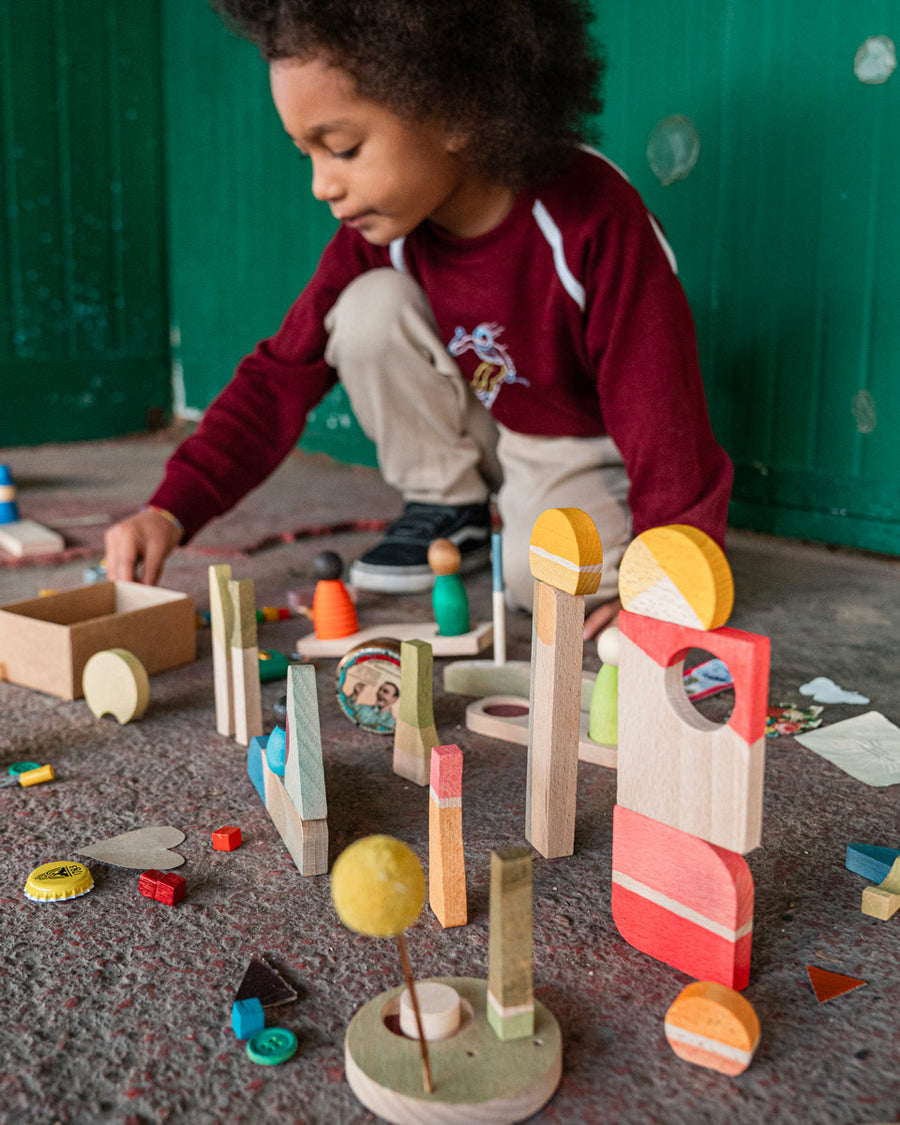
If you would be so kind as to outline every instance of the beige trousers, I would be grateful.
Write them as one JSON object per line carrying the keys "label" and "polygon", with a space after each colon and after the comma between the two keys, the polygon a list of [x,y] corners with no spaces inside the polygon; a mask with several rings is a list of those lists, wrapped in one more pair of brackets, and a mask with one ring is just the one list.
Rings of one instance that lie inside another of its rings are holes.
{"label": "beige trousers", "polygon": [[508,605],[531,611],[534,585],[528,568],[528,544],[535,519],[549,507],[579,507],[592,517],[600,535],[604,555],[603,578],[598,595],[589,600],[589,607],[616,597],[619,560],[632,535],[627,499],[628,483],[620,454],[610,438],[544,437],[517,433],[497,423],[474,394],[441,340],[424,292],[411,278],[389,268],[363,273],[346,288],[326,318],[329,339],[325,359],[337,371],[362,429],[376,445],[380,469],[386,481],[400,491],[406,501],[453,505],[485,502],[494,493],[503,526],[503,563]]}

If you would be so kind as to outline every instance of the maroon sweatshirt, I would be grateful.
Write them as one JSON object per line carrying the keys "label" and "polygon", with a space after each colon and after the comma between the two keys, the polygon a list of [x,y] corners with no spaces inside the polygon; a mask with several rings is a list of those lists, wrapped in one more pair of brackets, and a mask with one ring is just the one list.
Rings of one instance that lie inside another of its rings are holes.
{"label": "maroon sweatshirt", "polygon": [[703,529],[722,545],[732,476],[731,463],[712,435],[699,369],[692,317],[674,270],[674,258],[657,225],[623,174],[600,155],[583,149],[553,180],[519,195],[504,222],[483,236],[460,239],[427,222],[388,247],[371,246],[358,232],[341,227],[326,248],[313,278],[291,307],[280,329],[241,361],[232,380],[208,408],[197,431],[175,451],[150,502],[177,515],[189,539],[210,519],[225,512],[269,475],[296,444],[308,414],[337,380],[326,363],[324,317],[348,283],[365,270],[389,266],[406,271],[424,288],[449,351],[499,423],[519,433],[556,436],[611,436],[625,459],[635,534],[661,524],[686,523]]}

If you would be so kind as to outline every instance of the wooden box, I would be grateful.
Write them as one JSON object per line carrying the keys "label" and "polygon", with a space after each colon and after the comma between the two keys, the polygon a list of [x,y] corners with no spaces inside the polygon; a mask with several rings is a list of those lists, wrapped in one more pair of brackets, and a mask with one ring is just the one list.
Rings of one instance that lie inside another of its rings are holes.
{"label": "wooden box", "polygon": [[93,653],[115,647],[127,649],[141,661],[149,675],[196,659],[196,622],[192,598],[181,593],[130,582],[104,582],[0,607],[0,678],[67,699],[81,698],[83,667]]}

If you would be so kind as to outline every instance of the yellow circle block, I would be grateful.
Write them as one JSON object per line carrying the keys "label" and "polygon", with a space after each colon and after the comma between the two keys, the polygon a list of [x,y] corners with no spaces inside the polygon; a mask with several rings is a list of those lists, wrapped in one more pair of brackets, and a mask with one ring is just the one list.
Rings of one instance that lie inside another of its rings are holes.
{"label": "yellow circle block", "polygon": [[731,570],[724,552],[711,538],[699,529],[686,525],[669,525],[647,530],[633,540],[624,554],[619,571],[619,594],[624,608],[633,613],[708,631],[721,627],[728,621],[733,607],[734,585]]}
{"label": "yellow circle block", "polygon": [[331,885],[332,900],[342,922],[352,930],[375,937],[397,936],[416,920],[424,904],[425,892],[425,878],[420,862],[412,851],[405,843],[387,835],[373,835],[357,841],[342,852],[333,866]]}
{"label": "yellow circle block", "polygon": [[128,650],[116,648],[96,652],[85,664],[82,681],[83,694],[90,710],[98,718],[111,713],[121,725],[141,717],[146,709],[150,696],[150,689],[148,675],[141,661]]}
{"label": "yellow circle block", "polygon": [[78,897],[92,890],[94,885],[91,873],[87,867],[74,861],[52,861],[35,868],[28,877],[24,890],[25,896],[34,901],[61,901]]}
{"label": "yellow circle block", "polygon": [[579,508],[546,509],[538,518],[533,527],[529,548],[529,566],[533,577],[567,594],[584,595],[596,593],[601,580],[603,555],[600,538],[592,519]]}

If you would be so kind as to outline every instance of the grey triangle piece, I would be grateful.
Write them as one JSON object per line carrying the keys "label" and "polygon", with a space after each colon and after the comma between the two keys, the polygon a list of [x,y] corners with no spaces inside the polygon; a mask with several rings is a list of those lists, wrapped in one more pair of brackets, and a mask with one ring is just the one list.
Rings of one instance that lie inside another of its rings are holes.
{"label": "grey triangle piece", "polygon": [[251,960],[234,997],[234,1002],[254,998],[259,999],[264,1009],[291,1003],[297,1000],[297,993],[265,959],[255,955]]}

